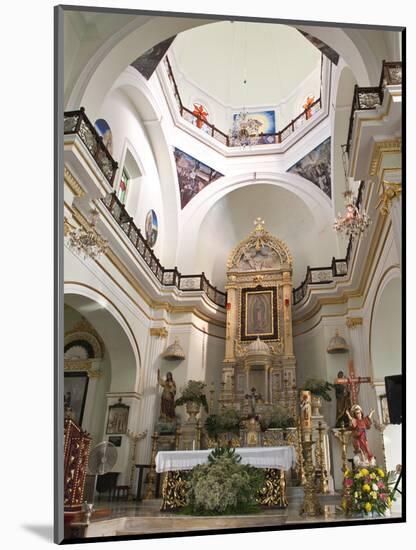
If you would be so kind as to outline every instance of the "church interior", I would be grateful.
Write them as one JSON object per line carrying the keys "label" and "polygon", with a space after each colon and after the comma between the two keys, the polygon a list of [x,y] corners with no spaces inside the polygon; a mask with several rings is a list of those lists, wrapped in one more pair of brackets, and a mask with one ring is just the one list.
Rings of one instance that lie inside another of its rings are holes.
{"label": "church interior", "polygon": [[[402,336],[402,178],[402,36],[400,30],[290,24],[86,10],[67,7],[57,12],[62,24],[63,88],[62,155],[64,267],[63,351],[64,491],[65,539],[157,535],[161,533],[216,530],[355,521],[399,520],[402,516],[402,419],[401,414]],[[243,504],[257,507],[256,513],[237,513],[237,504],[224,504],[233,484],[204,484],[222,464],[249,477],[252,489]]]}

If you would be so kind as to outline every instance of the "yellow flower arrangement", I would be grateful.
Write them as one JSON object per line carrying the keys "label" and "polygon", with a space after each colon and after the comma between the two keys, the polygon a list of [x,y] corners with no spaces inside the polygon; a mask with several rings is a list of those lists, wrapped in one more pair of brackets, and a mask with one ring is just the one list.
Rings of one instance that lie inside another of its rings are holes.
{"label": "yellow flower arrangement", "polygon": [[368,466],[357,470],[345,471],[343,485],[344,490],[342,504],[342,508],[348,516],[356,514],[373,514],[383,516],[392,505],[394,499],[391,487],[392,483],[389,480],[389,474],[384,472],[382,469],[376,466]]}

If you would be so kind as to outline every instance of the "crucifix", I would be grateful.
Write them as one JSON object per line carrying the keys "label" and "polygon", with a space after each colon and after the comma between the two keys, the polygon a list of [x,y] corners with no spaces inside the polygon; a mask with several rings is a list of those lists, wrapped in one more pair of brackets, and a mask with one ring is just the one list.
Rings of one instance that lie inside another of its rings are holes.
{"label": "crucifix", "polygon": [[246,394],[245,397],[248,400],[250,400],[251,412],[251,416],[255,416],[256,410],[256,402],[262,399],[261,395],[256,393],[256,389],[257,388],[253,387],[251,388],[251,392],[250,394]]}
{"label": "crucifix", "polygon": [[348,378],[336,378],[333,384],[344,384],[350,387],[351,395],[351,404],[353,405],[358,404],[358,396],[360,384],[365,383],[371,383],[371,377],[365,377],[355,376],[353,361],[349,359],[348,368],[349,374]]}

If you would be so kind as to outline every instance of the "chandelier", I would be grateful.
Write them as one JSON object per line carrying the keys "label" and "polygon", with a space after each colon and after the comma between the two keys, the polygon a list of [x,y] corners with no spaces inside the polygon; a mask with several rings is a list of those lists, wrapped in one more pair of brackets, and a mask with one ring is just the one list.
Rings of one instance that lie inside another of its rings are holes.
{"label": "chandelier", "polygon": [[365,211],[360,212],[353,200],[353,193],[348,187],[343,194],[345,200],[346,212],[342,216],[339,212],[333,226],[338,233],[348,238],[350,237],[354,238],[360,235],[367,229],[371,222],[371,220]]}
{"label": "chandelier", "polygon": [[242,146],[243,148],[247,146],[256,145],[258,141],[259,133],[262,123],[254,118],[250,118],[249,114],[244,109],[243,111],[235,115],[232,128],[230,134],[230,141],[233,146]]}
{"label": "chandelier", "polygon": [[99,213],[96,209],[90,210],[91,220],[88,228],[82,227],[76,228],[72,226],[68,234],[69,239],[68,242],[69,247],[78,254],[82,254],[85,260],[88,257],[94,260],[100,257],[104,253],[105,253],[108,247],[108,241],[99,234],[96,228],[97,217]]}

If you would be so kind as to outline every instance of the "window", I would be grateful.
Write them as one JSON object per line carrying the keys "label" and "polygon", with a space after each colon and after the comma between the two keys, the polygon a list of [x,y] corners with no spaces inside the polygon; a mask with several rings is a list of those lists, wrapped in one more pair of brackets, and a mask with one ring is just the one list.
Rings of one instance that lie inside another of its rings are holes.
{"label": "window", "polygon": [[124,203],[125,205],[127,192],[130,180],[129,174],[127,172],[125,168],[123,168],[122,173],[119,184],[117,195],[118,198],[123,205]]}

